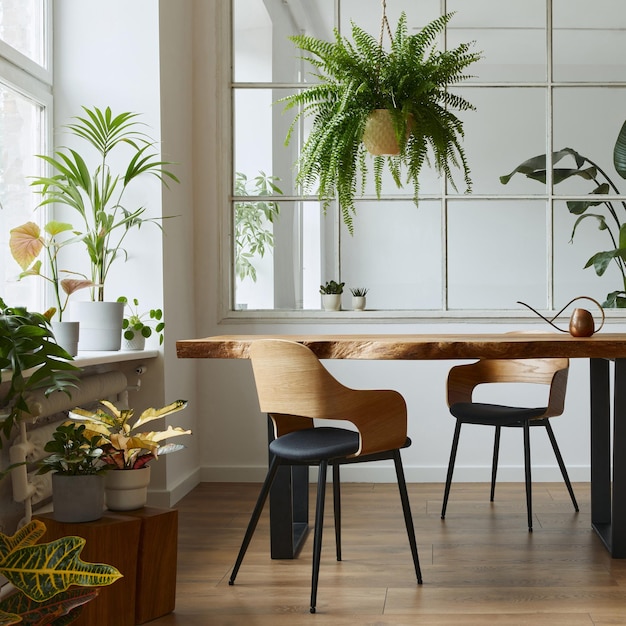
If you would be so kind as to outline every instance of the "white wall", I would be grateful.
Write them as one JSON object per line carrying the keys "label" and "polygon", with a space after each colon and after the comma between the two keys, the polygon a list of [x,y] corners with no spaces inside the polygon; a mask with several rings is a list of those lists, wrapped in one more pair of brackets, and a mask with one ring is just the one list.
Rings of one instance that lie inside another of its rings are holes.
{"label": "white wall", "polygon": [[[163,160],[176,162],[171,167],[182,182],[164,190],[153,177],[136,182],[134,200],[147,208],[146,216],[164,216],[163,233],[156,227],[145,225],[127,237],[128,261],[115,261],[104,297],[109,301],[121,295],[138,298],[142,307],[163,307],[166,325],[164,345],[158,358],[150,362],[140,392],[129,393],[129,404],[138,411],[149,406],[160,406],[180,398],[189,400],[188,410],[173,417],[173,424],[193,428],[197,411],[193,366],[175,359],[175,339],[195,334],[193,302],[193,275],[192,126],[192,60],[191,56],[192,0],[173,2],[110,0],[104,5],[98,0],[62,0],[55,2],[55,33],[54,52],[55,74],[55,140],[65,145],[67,139],[59,130],[73,116],[82,113],[80,106],[111,107],[113,112],[132,111],[142,114],[140,120],[148,125],[146,132],[159,141]],[[189,437],[187,450],[152,464],[151,503],[167,507],[197,482],[199,438]],[[154,336],[149,347],[159,347]]]}

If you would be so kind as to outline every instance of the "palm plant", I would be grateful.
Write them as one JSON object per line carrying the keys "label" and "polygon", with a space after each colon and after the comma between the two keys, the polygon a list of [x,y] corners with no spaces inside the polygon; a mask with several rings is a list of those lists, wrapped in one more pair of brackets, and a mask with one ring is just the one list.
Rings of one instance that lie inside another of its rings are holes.
{"label": "palm plant", "polygon": [[[603,307],[611,307],[626,308],[626,202],[597,197],[613,193],[620,194],[619,189],[603,169],[593,160],[567,147],[552,153],[551,158],[553,186],[574,177],[592,182],[593,188],[588,194],[597,198],[589,200],[573,200],[565,201],[570,214],[577,216],[572,229],[570,241],[574,239],[577,229],[583,221],[590,219],[596,222],[598,229],[606,233],[610,241],[611,248],[593,254],[586,263],[584,269],[593,267],[598,276],[602,276],[610,266],[616,267],[620,274],[621,282],[620,288],[607,294]],[[527,159],[508,174],[500,177],[501,184],[507,184],[514,175],[519,173],[530,179],[546,184],[548,163],[546,154]],[[613,162],[615,170],[622,179],[626,179],[626,122],[624,122],[616,139],[613,151]],[[603,213],[597,213],[597,209],[587,210],[593,207],[603,207]],[[564,166],[556,166],[563,160],[572,162]],[[622,216],[618,210],[621,204]]]}
{"label": "palm plant", "polygon": [[383,11],[383,25],[387,26],[391,44],[388,52],[383,48],[382,32],[379,40],[352,23],[352,43],[336,30],[333,43],[302,34],[290,37],[298,48],[309,54],[303,58],[314,67],[315,84],[281,100],[287,109],[296,108],[298,112],[288,132],[287,145],[301,116],[311,116],[314,122],[298,159],[299,170],[296,179],[306,193],[317,185],[317,193],[325,211],[333,200],[338,199],[345,225],[353,233],[354,198],[358,189],[364,192],[368,166],[366,148],[362,142],[369,115],[376,110],[385,109],[389,111],[399,150],[396,156],[376,155],[372,161],[376,193],[380,198],[383,169],[387,166],[397,187],[402,187],[402,169],[406,168],[406,182],[413,184],[414,200],[417,205],[419,192],[419,174],[423,165],[432,162],[438,173],[444,176],[456,190],[451,167],[461,167],[468,192],[471,187],[470,172],[461,142],[464,134],[462,121],[452,112],[475,109],[467,100],[448,91],[448,87],[467,78],[465,69],[480,58],[480,54],[469,51],[473,43],[463,43],[451,50],[437,50],[433,44],[454,14],[450,13],[441,16],[413,35],[408,35],[406,15],[402,13],[393,36]]}
{"label": "palm plant", "polygon": [[[82,117],[78,116],[67,127],[74,136],[85,141],[97,151],[98,155],[95,167],[90,170],[84,157],[72,148],[61,147],[53,156],[38,155],[53,168],[53,175],[34,178],[32,185],[38,187],[43,199],[39,206],[55,203],[64,204],[76,210],[82,219],[82,226],[79,232],[87,248],[91,266],[91,279],[95,286],[94,300],[104,301],[104,289],[107,275],[114,260],[125,253],[122,244],[129,231],[149,222],[160,226],[160,218],[144,218],[146,207],[126,208],[123,203],[126,191],[131,183],[140,176],[146,174],[155,176],[167,186],[167,179],[178,182],[177,177],[165,168],[170,162],[158,160],[158,155],[153,149],[156,143],[139,129],[141,123],[136,120],[138,113],[124,112],[114,116],[108,106],[105,110],[83,107],[86,115]],[[116,161],[122,156],[118,154],[124,146],[130,151],[125,170],[119,174],[112,172],[109,159],[114,152]]]}

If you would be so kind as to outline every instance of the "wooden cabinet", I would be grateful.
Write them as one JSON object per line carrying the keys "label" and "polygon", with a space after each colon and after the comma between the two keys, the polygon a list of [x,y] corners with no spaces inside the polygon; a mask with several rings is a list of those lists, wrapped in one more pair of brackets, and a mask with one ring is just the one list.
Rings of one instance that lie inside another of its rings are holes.
{"label": "wooden cabinet", "polygon": [[178,516],[176,510],[166,510],[147,507],[138,510],[119,513],[107,512],[100,520],[83,523],[64,523],[55,521],[51,513],[35,516],[46,524],[46,533],[42,540],[49,541],[68,535],[81,536],[87,541],[80,555],[84,561],[113,564],[124,576],[111,585],[99,588],[99,596],[85,606],[80,618],[74,623],[79,626],[132,626],[150,621],[173,611],[175,606],[177,555],[177,538]]}

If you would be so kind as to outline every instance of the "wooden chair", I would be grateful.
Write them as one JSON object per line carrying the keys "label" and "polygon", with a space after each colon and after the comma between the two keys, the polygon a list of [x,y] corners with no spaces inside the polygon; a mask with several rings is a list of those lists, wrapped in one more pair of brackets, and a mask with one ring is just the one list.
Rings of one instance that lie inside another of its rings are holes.
{"label": "wooden chair", "polygon": [[[474,363],[456,366],[450,370],[447,383],[447,401],[451,414],[457,419],[448,468],[441,517],[445,516],[462,423],[495,426],[495,434],[493,452],[490,501],[494,500],[495,486],[499,452],[501,427],[522,427],[523,431],[528,529],[532,533],[532,516],[530,442],[530,427],[537,426],[545,427],[575,510],[579,510],[570,481],[549,420],[563,413],[569,366],[567,358],[547,358],[543,359],[484,359]],[[472,398],[474,389],[482,383],[531,383],[549,386],[548,404],[544,407],[531,408],[474,402]]]}
{"label": "wooden chair", "polygon": [[[310,612],[315,613],[322,539],[326,477],[328,465],[333,466],[333,479],[337,560],[341,560],[340,531],[340,483],[339,466],[346,463],[390,459],[394,461],[407,532],[418,584],[422,581],[411,513],[399,449],[411,445],[407,435],[407,414],[405,401],[398,392],[390,390],[356,390],[345,387],[328,372],[309,348],[291,341],[267,339],[254,341],[249,351],[261,410],[272,418],[275,438],[269,443],[270,465],[228,583],[233,585],[280,464],[319,466],[314,539]],[[357,431],[331,426],[315,426],[315,418],[327,420],[346,420],[355,425]]]}

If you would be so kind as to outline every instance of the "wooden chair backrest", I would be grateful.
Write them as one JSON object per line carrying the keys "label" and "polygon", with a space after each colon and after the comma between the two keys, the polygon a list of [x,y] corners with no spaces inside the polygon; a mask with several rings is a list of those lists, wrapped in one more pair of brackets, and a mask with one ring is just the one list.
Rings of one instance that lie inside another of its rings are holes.
{"label": "wooden chair backrest", "polygon": [[355,425],[360,435],[360,448],[354,456],[401,448],[406,441],[407,425],[407,415],[406,404],[401,394],[392,390],[357,390],[346,387],[330,374],[311,350],[305,346],[288,340],[278,339],[260,339],[252,343],[249,352],[261,411],[270,415],[274,423],[275,436],[279,437],[291,431],[313,427],[313,419],[345,420]]}
{"label": "wooden chair backrest", "polygon": [[447,383],[447,398],[448,406],[461,402],[471,402],[474,389],[479,385],[485,383],[529,383],[550,385],[547,410],[541,417],[550,417],[561,415],[564,409],[565,398],[569,366],[569,360],[565,358],[534,358],[532,359],[484,359],[473,363],[456,366],[450,370]]}

